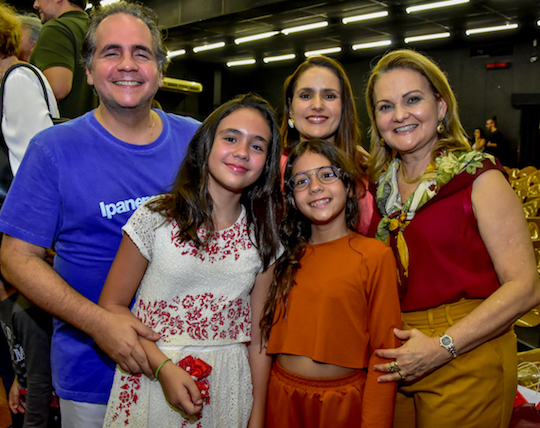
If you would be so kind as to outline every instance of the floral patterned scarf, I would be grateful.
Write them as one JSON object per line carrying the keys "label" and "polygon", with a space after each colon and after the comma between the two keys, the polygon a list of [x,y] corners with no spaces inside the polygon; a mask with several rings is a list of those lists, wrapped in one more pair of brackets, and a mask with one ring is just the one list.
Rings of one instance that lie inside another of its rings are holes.
{"label": "floral patterned scarf", "polygon": [[382,217],[377,229],[376,238],[388,244],[390,232],[396,237],[397,249],[399,256],[399,262],[402,266],[404,275],[408,278],[409,254],[403,232],[413,219],[415,215],[425,204],[436,196],[445,185],[457,175],[464,172],[474,175],[477,168],[481,168],[483,160],[488,159],[495,164],[495,158],[491,155],[474,151],[464,151],[448,152],[444,150],[435,160],[435,164],[430,164],[421,179],[419,186],[409,198],[402,204],[398,186],[397,175],[401,162],[400,158],[394,158],[387,169],[381,176],[377,182],[377,190],[376,197],[378,207]]}

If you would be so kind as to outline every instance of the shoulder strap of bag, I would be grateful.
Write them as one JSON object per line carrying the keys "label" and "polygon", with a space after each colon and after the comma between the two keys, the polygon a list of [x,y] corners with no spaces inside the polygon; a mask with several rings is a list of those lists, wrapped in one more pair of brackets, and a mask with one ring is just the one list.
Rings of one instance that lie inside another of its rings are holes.
{"label": "shoulder strap of bag", "polygon": [[[3,109],[3,101],[4,85],[8,75],[13,69],[20,67],[24,67],[29,69],[35,74],[39,81],[42,88],[45,101],[49,110],[49,114],[51,117],[51,109],[48,95],[46,87],[43,79],[38,71],[32,65],[25,63],[19,63],[12,66],[4,73],[1,84],[1,102],[0,109]],[[3,110],[0,110],[0,114],[1,112],[3,115]]]}
{"label": "shoulder strap of bag", "polygon": [[0,138],[1,148],[7,155],[8,151],[7,145],[5,141],[1,127],[1,121],[3,117],[3,106],[4,88],[6,80],[10,72],[16,68],[20,67],[24,67],[30,69],[37,77],[39,81],[43,91],[44,98],[46,102],[51,120],[53,120],[46,87],[42,77],[39,73],[34,67],[29,64],[23,63],[19,63],[13,65],[7,69],[2,78],[0,85]]}

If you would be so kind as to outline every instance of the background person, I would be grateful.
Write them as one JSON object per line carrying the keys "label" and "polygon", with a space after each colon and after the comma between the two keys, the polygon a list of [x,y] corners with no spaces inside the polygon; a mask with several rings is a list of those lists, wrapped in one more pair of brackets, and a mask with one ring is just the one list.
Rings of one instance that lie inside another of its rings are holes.
{"label": "background person", "polygon": [[[53,125],[51,117],[59,118],[58,107],[51,87],[42,72],[34,66],[36,71],[42,78],[46,86],[49,104],[46,102],[41,84],[34,72],[23,67],[19,67],[11,72],[5,82],[3,104],[4,113],[1,119],[2,132],[9,151],[9,159],[12,172],[16,174],[31,138],[39,132]],[[13,65],[24,62],[18,58],[22,33],[21,24],[14,10],[0,2],[0,17],[1,21],[0,32],[1,38],[4,42],[0,47],[0,78]]]}
{"label": "background person", "polygon": [[508,143],[502,133],[498,130],[497,125],[497,118],[498,117],[494,116],[486,121],[486,128],[488,132],[487,138],[486,151],[490,153],[501,161],[504,165],[508,165]]}
{"label": "background person", "polygon": [[399,269],[403,329],[394,332],[405,343],[398,349],[375,351],[378,356],[394,359],[396,363],[376,365],[375,369],[386,374],[379,377],[380,382],[404,381],[400,386],[396,402],[395,427],[436,427],[445,428],[508,427],[516,391],[517,351],[513,324],[517,318],[540,301],[540,285],[530,238],[521,203],[503,175],[503,167],[490,155],[471,151],[458,115],[457,103],[445,75],[431,60],[412,50],[398,50],[385,55],[371,72],[366,91],[366,100],[371,120],[371,152],[369,172],[377,184],[377,204],[382,216],[376,237],[389,242],[396,255]]}
{"label": "background person", "polygon": [[75,118],[91,110],[97,106],[97,100],[93,93],[92,88],[87,82],[85,68],[81,60],[80,52],[89,21],[89,17],[85,11],[86,0],[35,0],[34,5],[44,25],[30,59],[31,63],[41,69],[49,81],[59,104],[61,116],[68,118]]}
{"label": "background person", "polygon": [[18,57],[21,61],[29,62],[31,54],[37,42],[42,26],[42,24],[38,16],[32,13],[33,14],[19,14],[18,17],[21,23],[22,35]]}
{"label": "background person", "polygon": [[355,175],[365,184],[357,186],[360,208],[360,215],[358,230],[366,235],[373,211],[373,198],[366,190],[365,171],[363,164],[367,159],[368,154],[360,144],[359,121],[350,82],[342,66],[336,60],[323,56],[312,56],[298,66],[294,73],[287,78],[284,83],[284,111],[281,131],[285,155],[281,165],[283,169],[288,154],[299,142],[316,138],[323,139],[332,143],[345,152],[350,158],[356,171]]}
{"label": "background person", "polygon": [[482,128],[476,128],[474,131],[474,142],[472,145],[472,150],[475,150],[480,152],[484,152],[486,144],[486,141],[485,134]]}
{"label": "background person", "polygon": [[[13,413],[24,413],[23,427],[47,427],[49,422],[49,414],[53,393],[49,355],[52,330],[52,321],[50,315],[38,308],[20,294],[0,276],[0,317],[3,329],[9,341],[16,378],[10,390],[9,397],[10,408]],[[4,83],[3,106],[3,115],[0,119],[2,133],[8,149],[8,157],[12,174],[16,174],[31,138],[37,133],[53,125],[51,117],[59,117],[58,108],[50,85],[39,69],[35,68],[35,72],[23,67],[18,67],[10,72]],[[30,33],[22,31],[22,22],[28,22],[38,35],[41,24],[40,19],[16,15],[15,10],[0,2],[0,38],[3,42],[0,48],[0,79],[11,65],[25,63],[19,59],[22,47],[21,43]],[[41,76],[48,96],[49,104],[45,100],[43,87],[35,73]],[[51,412],[51,428],[55,424]],[[58,409],[56,405],[56,417]]]}
{"label": "background person", "polygon": [[[39,306],[56,316],[51,349],[52,378],[56,393],[61,399],[62,423],[64,427],[101,427],[116,365],[106,354],[111,355],[126,371],[151,373],[145,353],[138,343],[138,334],[155,340],[159,337],[133,316],[112,314],[96,304],[122,236],[121,228],[139,205],[151,196],[165,191],[172,181],[185,154],[186,146],[200,124],[195,120],[150,109],[151,102],[162,82],[162,73],[167,60],[156,16],[150,9],[134,3],[118,2],[101,9],[94,15],[85,42],[84,56],[89,80],[99,95],[100,104],[97,109],[67,123],[48,128],[36,136],[30,145],[0,213],[0,229],[4,234],[1,249],[1,267],[5,278]],[[55,247],[54,271],[44,260],[45,248]]]}

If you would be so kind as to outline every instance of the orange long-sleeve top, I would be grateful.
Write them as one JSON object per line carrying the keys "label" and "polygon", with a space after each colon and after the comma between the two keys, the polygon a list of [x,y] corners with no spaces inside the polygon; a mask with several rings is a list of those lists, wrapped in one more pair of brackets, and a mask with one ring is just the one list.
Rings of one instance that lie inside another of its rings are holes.
{"label": "orange long-sleeve top", "polygon": [[393,333],[393,327],[400,328],[401,322],[397,283],[396,263],[391,249],[379,241],[356,233],[351,234],[330,242],[314,245],[308,245],[297,272],[296,281],[288,297],[287,309],[283,315],[277,309],[267,348],[267,354],[289,354],[311,357],[314,361],[357,369],[367,369],[367,376],[362,405],[362,427],[391,427],[396,389],[396,383],[377,383],[377,379],[381,374],[372,370],[374,364],[388,361],[374,355],[374,350],[382,348],[395,348],[400,345]]}

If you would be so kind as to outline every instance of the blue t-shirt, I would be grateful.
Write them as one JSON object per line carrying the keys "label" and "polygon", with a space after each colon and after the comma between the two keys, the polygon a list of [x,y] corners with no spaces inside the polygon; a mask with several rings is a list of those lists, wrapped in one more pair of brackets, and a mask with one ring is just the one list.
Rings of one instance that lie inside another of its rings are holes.
{"label": "blue t-shirt", "polygon": [[[97,303],[110,267],[115,256],[122,236],[121,228],[139,205],[153,195],[165,192],[170,189],[185,153],[188,144],[199,125],[196,120],[158,111],[163,123],[163,130],[158,139],[150,144],[141,146],[126,143],[114,137],[99,124],[92,111],[72,121],[46,129],[32,140],[0,213],[0,231],[19,239],[46,248],[53,246],[57,252],[53,266],[65,281],[84,296]],[[57,394],[63,399],[95,403],[107,402],[113,378],[115,363],[101,351],[90,337],[63,321],[56,319],[51,349],[51,359],[53,383]]]}

